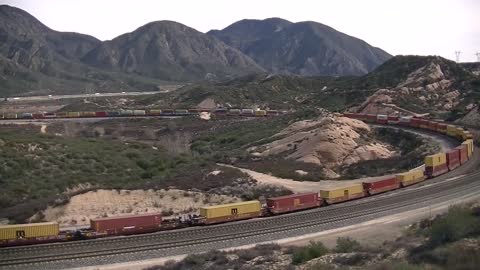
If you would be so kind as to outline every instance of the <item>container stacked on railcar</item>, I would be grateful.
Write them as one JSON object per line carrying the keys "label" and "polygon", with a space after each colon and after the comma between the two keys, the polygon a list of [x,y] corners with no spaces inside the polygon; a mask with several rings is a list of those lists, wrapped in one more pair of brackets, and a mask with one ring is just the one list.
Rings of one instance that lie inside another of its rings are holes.
{"label": "container stacked on railcar", "polygon": [[394,176],[392,176],[385,179],[376,180],[367,182],[363,182],[362,184],[365,191],[368,195],[373,195],[384,192],[394,190],[400,188],[400,181]]}
{"label": "container stacked on railcar", "polygon": [[448,172],[447,155],[444,153],[436,153],[438,154],[429,155],[425,157],[425,173],[427,177],[434,177],[445,173]]}
{"label": "container stacked on railcar", "polygon": [[319,199],[318,192],[311,192],[309,193],[303,193],[283,196],[279,197],[269,198],[267,200],[267,208],[269,212],[273,214],[277,214],[291,212],[306,209],[318,207],[322,205],[322,201]]}
{"label": "container stacked on railcar", "polygon": [[423,170],[419,169],[415,169],[410,171],[398,174],[396,174],[396,177],[403,187],[415,184],[425,180],[425,176]]}
{"label": "container stacked on railcar", "polygon": [[459,167],[461,165],[460,162],[460,150],[458,149],[452,149],[446,152],[447,164],[448,168],[450,171],[455,169]]}
{"label": "container stacked on railcar", "polygon": [[255,201],[250,201],[219,205],[204,207],[200,208],[200,215],[203,219],[199,221],[199,223],[208,224],[221,223],[236,220],[247,219],[261,216],[262,212],[261,203],[257,200],[253,200]]}
{"label": "container stacked on railcar", "polygon": [[91,219],[90,224],[91,228],[97,233],[103,233],[109,235],[123,235],[139,233],[152,232],[158,230],[162,222],[162,216],[157,213],[150,213],[148,214],[136,215],[113,217]]}
{"label": "container stacked on railcar", "polygon": [[320,190],[320,196],[323,201],[328,204],[332,204],[350,200],[360,198],[365,196],[365,193],[362,184],[356,184],[342,188],[338,188],[326,189]]}
{"label": "container stacked on railcar", "polygon": [[14,225],[6,225],[0,226],[0,246],[15,245],[23,245],[37,243],[43,243],[58,240],[59,231],[59,224],[55,222],[47,222],[43,223],[22,224]]}

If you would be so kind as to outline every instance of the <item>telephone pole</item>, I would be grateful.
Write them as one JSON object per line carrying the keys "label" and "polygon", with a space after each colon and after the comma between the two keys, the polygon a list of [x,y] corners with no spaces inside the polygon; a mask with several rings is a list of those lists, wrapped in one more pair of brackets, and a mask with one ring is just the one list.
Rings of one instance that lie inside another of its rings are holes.
{"label": "telephone pole", "polygon": [[460,57],[461,51],[455,51],[456,60],[457,64],[460,60]]}

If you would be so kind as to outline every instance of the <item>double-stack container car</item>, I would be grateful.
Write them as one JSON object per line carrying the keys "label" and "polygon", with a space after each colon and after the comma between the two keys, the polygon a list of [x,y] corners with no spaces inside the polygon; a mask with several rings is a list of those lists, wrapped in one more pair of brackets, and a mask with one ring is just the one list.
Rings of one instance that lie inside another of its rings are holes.
{"label": "double-stack container car", "polygon": [[447,164],[448,168],[450,171],[455,169],[461,165],[460,162],[460,150],[458,149],[453,149],[446,152]]}
{"label": "double-stack container car", "polygon": [[370,182],[363,182],[363,187],[365,191],[368,195],[372,195],[388,191],[393,190],[400,188],[400,181],[394,176],[385,179],[369,181]]}
{"label": "double-stack container car", "polygon": [[290,212],[317,207],[318,207],[323,203],[319,199],[318,192],[312,192],[310,193],[304,193],[289,195],[267,199],[267,208],[270,213],[275,214],[285,213]]}
{"label": "double-stack container car", "polygon": [[433,155],[429,155],[425,157],[425,173],[427,177],[434,177],[445,173],[449,171],[448,170],[447,157],[445,153],[438,153]]}
{"label": "double-stack container car", "polygon": [[424,180],[425,180],[425,176],[423,170],[417,169],[416,170],[412,170],[408,172],[397,174],[396,177],[399,181],[403,187],[415,184]]}
{"label": "double-stack container car", "polygon": [[387,124],[388,122],[388,116],[386,115],[379,115],[381,114],[377,115],[377,117],[376,122],[380,124]]}
{"label": "double-stack container car", "polygon": [[365,193],[362,184],[357,184],[349,186],[342,188],[337,188],[320,190],[320,196],[323,201],[328,204],[332,204],[350,200],[360,198],[365,196]]}
{"label": "double-stack container car", "polygon": [[461,144],[467,146],[467,153],[469,159],[473,154],[474,148],[473,140],[471,139],[469,139],[465,141]]}
{"label": "double-stack container car", "polygon": [[460,164],[462,165],[468,161],[468,146],[464,144],[463,144],[459,146],[454,149],[458,149],[460,153]]}
{"label": "double-stack container car", "polygon": [[447,125],[446,134],[451,137],[456,137],[456,127],[453,125]]}

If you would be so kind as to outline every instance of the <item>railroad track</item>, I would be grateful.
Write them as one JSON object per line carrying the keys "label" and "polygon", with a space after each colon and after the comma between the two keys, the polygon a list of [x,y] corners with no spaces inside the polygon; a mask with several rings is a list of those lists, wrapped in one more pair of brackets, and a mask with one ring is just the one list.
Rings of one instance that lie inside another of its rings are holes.
{"label": "railroad track", "polygon": [[138,259],[182,254],[196,252],[212,245],[217,248],[228,247],[229,243],[240,243],[244,240],[264,239],[271,240],[283,238],[287,236],[301,235],[308,231],[313,232],[342,226],[387,215],[425,206],[426,202],[433,203],[445,201],[475,192],[480,192],[480,172],[451,181],[444,181],[432,184],[428,182],[423,186],[417,186],[384,194],[377,196],[323,208],[273,217],[207,227],[201,227],[136,236],[101,239],[89,241],[60,243],[54,244],[0,249],[0,267],[7,269],[48,269],[76,266],[79,261],[84,261],[84,265],[95,264],[107,260],[117,261],[129,254]]}

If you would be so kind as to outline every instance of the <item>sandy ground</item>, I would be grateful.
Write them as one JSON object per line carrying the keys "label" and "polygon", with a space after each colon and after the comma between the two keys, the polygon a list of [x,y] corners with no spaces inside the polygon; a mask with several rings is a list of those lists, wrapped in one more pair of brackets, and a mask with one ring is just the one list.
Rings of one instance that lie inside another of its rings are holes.
{"label": "sandy ground", "polygon": [[130,190],[97,190],[74,196],[70,200],[66,205],[55,207],[49,207],[43,212],[45,216],[45,221],[56,221],[63,227],[88,225],[90,218],[109,216],[115,216],[168,211],[172,210],[175,216],[179,216],[186,215],[190,213],[197,213],[199,208],[206,205],[214,205],[239,201],[238,198],[221,195],[209,195],[201,193],[178,190]]}
{"label": "sandy ground", "polygon": [[[428,205],[418,209],[380,218],[354,225],[301,236],[283,239],[272,242],[284,245],[303,245],[307,244],[311,241],[320,241],[325,244],[328,248],[335,248],[337,237],[350,237],[358,241],[363,245],[376,246],[381,245],[384,241],[393,240],[401,236],[403,231],[411,224],[425,218],[429,218],[447,211],[450,206],[453,205],[480,200],[480,194],[474,194],[454,199],[454,201],[448,201],[433,205]],[[75,268],[75,270],[95,270],[99,269],[106,270],[138,270],[157,265],[161,265],[168,261],[174,260],[178,261],[186,257],[186,255],[179,255],[170,257],[160,258],[101,266]],[[226,249],[225,250],[231,250],[252,248],[256,245],[247,245],[238,247]]]}
{"label": "sandy ground", "polygon": [[308,181],[296,181],[291,179],[281,178],[247,169],[235,167],[230,165],[220,164],[219,165],[237,169],[247,174],[254,179],[263,184],[279,185],[289,189],[293,191],[294,193],[311,192],[315,190],[346,187],[350,185],[367,181],[372,181],[387,178],[391,176],[385,176],[371,177],[352,180],[322,180],[318,182]]}

